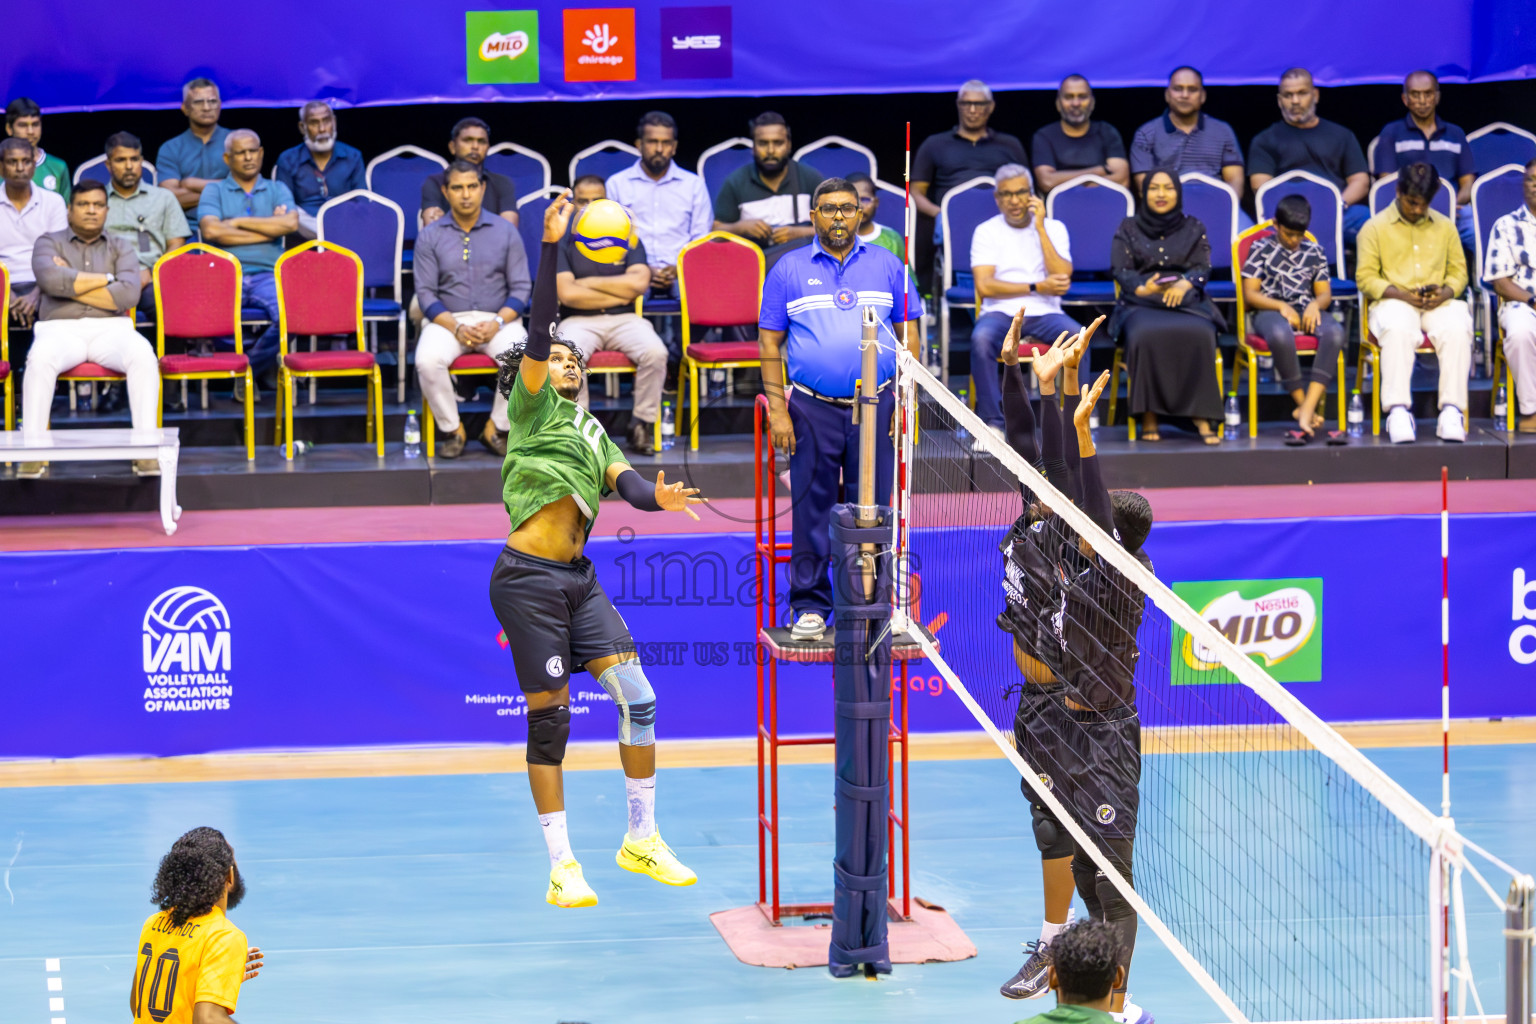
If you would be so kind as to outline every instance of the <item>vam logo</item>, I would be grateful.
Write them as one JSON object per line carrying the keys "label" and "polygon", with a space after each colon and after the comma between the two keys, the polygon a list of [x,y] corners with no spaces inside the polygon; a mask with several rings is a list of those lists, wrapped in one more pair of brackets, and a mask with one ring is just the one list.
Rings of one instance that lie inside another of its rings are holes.
{"label": "vam logo", "polygon": [[530,46],[529,35],[525,32],[521,30],[507,33],[492,33],[482,40],[479,50],[480,59],[487,62],[502,58],[514,60],[526,53]]}
{"label": "vam logo", "polygon": [[143,619],[142,662],[147,684],[144,694],[145,711],[227,710],[232,692],[229,677],[232,661],[232,637],[229,613],[218,597],[198,587],[182,586],[164,591],[151,602]]}

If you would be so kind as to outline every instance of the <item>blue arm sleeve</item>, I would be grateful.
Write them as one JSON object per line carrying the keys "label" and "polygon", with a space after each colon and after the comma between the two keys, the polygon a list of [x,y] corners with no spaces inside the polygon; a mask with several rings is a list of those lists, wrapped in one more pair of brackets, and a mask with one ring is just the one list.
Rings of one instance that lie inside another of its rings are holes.
{"label": "blue arm sleeve", "polygon": [[555,242],[543,242],[538,274],[532,297],[530,324],[524,357],[539,361],[547,361],[549,357],[552,327],[556,324],[558,315],[558,296],[556,282],[559,243]]}
{"label": "blue arm sleeve", "polygon": [[621,472],[615,482],[616,491],[623,499],[635,508],[645,511],[661,511],[662,508],[656,500],[654,485],[645,481],[633,468]]}

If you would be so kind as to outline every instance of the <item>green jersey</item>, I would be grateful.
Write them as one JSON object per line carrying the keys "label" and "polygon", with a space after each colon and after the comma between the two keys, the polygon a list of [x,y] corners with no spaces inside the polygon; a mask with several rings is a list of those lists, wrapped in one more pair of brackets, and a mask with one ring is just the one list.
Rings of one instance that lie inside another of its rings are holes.
{"label": "green jersey", "polygon": [[1016,1024],[1113,1024],[1114,1018],[1107,1012],[1078,1005],[1059,1005],[1053,1009],[1020,1022]]}
{"label": "green jersey", "polygon": [[552,381],[547,381],[537,394],[529,394],[520,375],[514,380],[508,402],[509,428],[506,457],[501,471],[504,502],[514,531],[543,507],[570,495],[586,518],[586,535],[591,535],[601,496],[608,492],[604,482],[608,468],[615,464],[628,465],[626,459],[595,418],[576,403],[558,394]]}
{"label": "green jersey", "polygon": [[[63,160],[53,155],[46,155],[36,166],[33,180],[35,184],[45,189],[60,194],[68,204],[71,194],[70,182],[67,166]],[[101,168],[102,173],[98,175],[98,179],[107,184],[110,180],[105,168]]]}

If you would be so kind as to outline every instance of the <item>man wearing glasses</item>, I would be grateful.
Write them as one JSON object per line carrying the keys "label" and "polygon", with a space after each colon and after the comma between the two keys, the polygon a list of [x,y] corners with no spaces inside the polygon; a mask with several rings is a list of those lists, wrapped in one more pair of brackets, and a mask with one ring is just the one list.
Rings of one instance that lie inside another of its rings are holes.
{"label": "man wearing glasses", "polygon": [[198,78],[184,84],[182,110],[189,120],[189,129],[162,145],[157,153],[155,163],[160,186],[172,192],[184,210],[192,210],[198,207],[202,192],[209,183],[227,178],[228,168],[224,161],[225,143],[230,131],[220,125],[221,103],[218,86],[207,78]]}
{"label": "man wearing glasses", "polygon": [[202,193],[197,211],[202,240],[231,252],[242,263],[242,305],[263,308],[270,324],[247,350],[253,375],[262,388],[275,389],[275,369],[280,347],[279,315],[274,270],[284,248],[284,238],[298,229],[298,211],[287,185],[261,177],[264,150],[257,134],[247,128],[230,132],[225,141],[225,158],[229,177],[209,183]]}
{"label": "man wearing glasses", "polygon": [[852,420],[856,382],[861,376],[862,307],[873,306],[879,320],[876,499],[883,504],[890,500],[894,459],[889,432],[895,397],[890,385],[895,371],[897,338],[916,356],[919,350],[923,303],[899,259],[887,250],[857,238],[861,217],[858,192],[846,179],[832,178],[819,183],[812,196],[813,242],[785,254],[768,273],[763,289],[759,326],[759,343],[774,446],[789,453],[793,509],[790,605],[794,639],[813,642],[823,638],[832,609],[828,524],[840,480],[857,481],[859,472],[859,432]]}
{"label": "man wearing glasses", "polygon": [[[1008,163],[1028,165],[1024,147],[1019,137],[990,129],[989,121],[995,109],[992,90],[981,80],[970,80],[962,85],[957,96],[958,124],[948,131],[930,136],[921,143],[915,158],[911,183],[912,199],[920,216],[914,236],[920,246],[915,265],[928,266],[932,258],[931,251],[921,251],[929,238],[935,246],[941,243],[940,213],[943,196],[953,188],[976,176],[990,175],[993,169]],[[932,218],[931,227],[921,218]]]}
{"label": "man wearing glasses", "polygon": [[330,199],[354,190],[366,189],[365,162],[359,149],[338,141],[335,115],[327,101],[308,101],[301,107],[299,126],[303,141],[279,155],[275,172],[276,179],[289,188],[299,208],[300,234],[307,239],[316,237],[316,217],[321,206]]}

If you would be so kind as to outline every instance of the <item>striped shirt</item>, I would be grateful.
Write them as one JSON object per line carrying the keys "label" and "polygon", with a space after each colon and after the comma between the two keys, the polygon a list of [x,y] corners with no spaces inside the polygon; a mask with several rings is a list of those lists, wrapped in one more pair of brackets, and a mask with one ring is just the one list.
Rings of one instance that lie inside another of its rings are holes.
{"label": "striped shirt", "polygon": [[923,304],[898,258],[885,249],[858,239],[841,264],[821,246],[819,239],[782,255],[765,279],[760,310],[759,329],[788,332],[785,354],[789,380],[828,397],[852,398],[861,370],[862,307],[872,305],[883,325],[879,330],[878,375],[883,384],[895,371],[896,324],[923,316]]}
{"label": "striped shirt", "polygon": [[1234,131],[1227,123],[1201,113],[1193,130],[1185,133],[1175,125],[1166,111],[1163,116],[1143,124],[1134,135],[1130,151],[1130,169],[1133,174],[1142,174],[1159,167],[1172,167],[1181,173],[1197,172],[1219,179],[1222,167],[1244,164]]}
{"label": "striped shirt", "polygon": [[1493,227],[1485,260],[1483,278],[1487,282],[1509,277],[1517,287],[1536,293],[1536,218],[1529,206],[1523,205],[1516,210],[1499,218]]}

